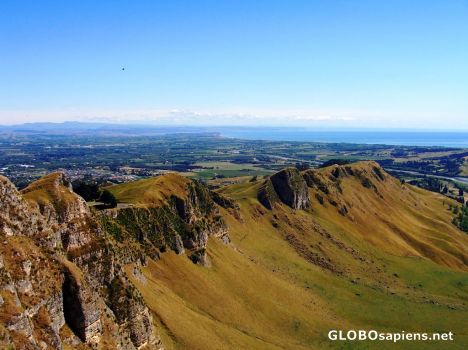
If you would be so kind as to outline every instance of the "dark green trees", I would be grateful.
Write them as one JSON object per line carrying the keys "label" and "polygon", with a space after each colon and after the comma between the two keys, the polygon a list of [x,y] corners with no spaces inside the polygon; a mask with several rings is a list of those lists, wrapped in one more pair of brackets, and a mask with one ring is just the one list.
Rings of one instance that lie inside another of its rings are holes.
{"label": "dark green trees", "polygon": [[105,189],[102,192],[100,197],[99,200],[104,203],[107,207],[113,208],[117,206],[117,201],[114,195],[109,191]]}
{"label": "dark green trees", "polygon": [[462,210],[457,210],[457,212],[453,211],[453,212],[458,215],[453,219],[453,223],[463,231],[468,232],[468,206],[464,205],[461,209]]}

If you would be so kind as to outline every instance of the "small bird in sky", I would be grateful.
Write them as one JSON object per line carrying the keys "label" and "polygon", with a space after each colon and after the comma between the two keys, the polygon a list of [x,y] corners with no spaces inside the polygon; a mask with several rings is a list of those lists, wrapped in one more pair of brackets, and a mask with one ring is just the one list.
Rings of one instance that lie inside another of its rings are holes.
{"label": "small bird in sky", "polygon": [[125,69],[125,67],[122,67],[121,70],[124,71]]}

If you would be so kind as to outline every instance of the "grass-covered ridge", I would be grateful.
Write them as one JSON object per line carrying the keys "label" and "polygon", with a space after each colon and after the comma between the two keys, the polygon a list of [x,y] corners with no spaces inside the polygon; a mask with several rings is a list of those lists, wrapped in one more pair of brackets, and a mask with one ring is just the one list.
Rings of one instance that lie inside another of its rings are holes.
{"label": "grass-covered ridge", "polygon": [[[208,268],[196,265],[171,253],[162,254],[159,260],[143,268],[145,282],[131,277],[155,315],[167,349],[463,349],[468,337],[464,324],[468,314],[467,236],[451,224],[452,214],[447,208],[447,199],[439,195],[403,184],[386,173],[374,162],[361,162],[353,165],[333,166],[309,172],[308,190],[311,201],[311,210],[296,210],[276,202],[269,211],[256,199],[264,179],[221,188],[219,193],[233,199],[239,207],[238,216],[219,208],[228,226],[232,246],[210,239],[206,249],[212,265]],[[455,332],[455,342],[362,342],[331,342],[325,337],[329,329],[375,329],[380,331]]]}
{"label": "grass-covered ridge", "polygon": [[64,174],[60,172],[55,172],[42,177],[39,180],[35,181],[21,191],[24,198],[35,202],[41,205],[51,205],[56,206],[60,204],[66,204],[71,202],[76,198],[68,189],[68,184],[65,179]]}
{"label": "grass-covered ridge", "polygon": [[177,196],[180,198],[186,198],[186,188],[190,181],[190,180],[175,173],[169,173],[165,175],[112,186],[107,188],[117,199],[119,202],[143,206],[147,205],[156,206],[163,204],[168,199],[172,196]]}
{"label": "grass-covered ridge", "polygon": [[224,222],[213,199],[214,195],[210,192],[206,186],[197,181],[193,181],[175,173],[170,173],[162,176],[109,187],[109,191],[115,196],[120,203],[117,208],[102,211],[97,213],[101,225],[110,237],[124,250],[128,250],[128,244],[133,245],[129,252],[130,255],[141,254],[157,259],[161,253],[171,250],[179,254],[185,252],[194,263],[206,263],[205,247],[208,236],[212,235],[228,240]]}
{"label": "grass-covered ridge", "polygon": [[[464,326],[468,311],[467,245],[468,236],[451,223],[455,215],[448,207],[454,204],[446,197],[405,184],[390,176],[374,162],[359,162],[294,173],[295,183],[304,180],[310,206],[295,210],[278,198],[268,208],[259,201],[259,194],[269,180],[262,178],[219,188],[214,194],[205,185],[173,173],[107,188],[120,200],[117,208],[93,211],[104,233],[102,238],[119,257],[118,264],[123,264],[127,275],[137,288],[152,312],[166,349],[408,349],[463,349],[468,337]],[[372,329],[395,332],[454,332],[455,342],[399,342],[332,343],[325,337],[330,329]],[[23,196],[38,203],[50,205],[76,203],[77,199],[61,176],[53,174],[23,190]],[[119,300],[127,289],[116,279],[110,289],[111,300]],[[272,184],[265,192],[273,199],[277,190]],[[231,241],[215,239],[227,231]],[[128,303],[118,309],[125,318]],[[290,186],[293,193],[305,187]]]}

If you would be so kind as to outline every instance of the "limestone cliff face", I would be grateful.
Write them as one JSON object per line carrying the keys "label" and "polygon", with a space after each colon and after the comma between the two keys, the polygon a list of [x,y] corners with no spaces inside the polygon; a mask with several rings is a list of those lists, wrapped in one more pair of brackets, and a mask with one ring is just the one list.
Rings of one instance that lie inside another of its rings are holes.
{"label": "limestone cliff face", "polygon": [[61,247],[68,259],[79,267],[87,275],[93,276],[89,281],[93,287],[110,283],[114,277],[115,269],[114,263],[115,259],[111,253],[111,247],[106,241],[102,230],[83,199],[72,191],[71,186],[62,173],[52,173],[33,183],[21,191],[22,196],[32,205],[36,205],[48,226],[52,228],[58,240],[57,246]]}
{"label": "limestone cliff face", "polygon": [[307,184],[304,179],[296,168],[286,168],[269,177],[264,183],[260,189],[257,196],[260,202],[268,209],[272,209],[274,203],[280,201],[285,204],[294,209],[306,209],[310,207],[310,202],[308,193]]}
{"label": "limestone cliff face", "polygon": [[261,185],[257,193],[257,198],[266,208],[270,210],[274,208],[275,203],[283,203],[294,209],[308,209],[311,205],[308,188],[314,189],[316,193],[315,195],[318,202],[323,205],[327,202],[336,207],[340,214],[347,215],[349,204],[343,200],[341,184],[342,180],[352,178],[359,181],[364,188],[372,190],[378,195],[378,184],[388,180],[388,174],[375,162],[365,162],[365,164],[354,164],[351,166],[340,166],[336,165],[321,169],[310,169],[301,173],[295,168],[286,168],[276,173],[265,180]]}
{"label": "limestone cliff face", "polygon": [[14,233],[29,236],[43,231],[44,225],[42,218],[38,211],[31,207],[27,202],[23,200],[15,187],[7,178],[0,176],[0,229],[3,234],[7,236],[12,236]]}
{"label": "limestone cliff face", "polygon": [[335,207],[341,215],[346,216],[353,220],[353,216],[349,211],[353,204],[352,202],[346,200],[346,196],[343,192],[342,182],[347,180],[359,183],[364,191],[370,190],[380,197],[383,197],[378,188],[387,182],[391,183],[397,180],[392,178],[382,169],[378,163],[370,161],[365,162],[355,163],[351,165],[333,165],[325,168],[317,169],[310,169],[303,172],[302,175],[306,182],[308,187],[314,190],[316,199],[323,206],[329,204]]}
{"label": "limestone cliff face", "polygon": [[0,344],[5,346],[13,344],[20,349],[42,349],[45,345],[55,349],[62,349],[62,344],[59,333],[65,323],[63,309],[62,289],[63,277],[60,263],[49,254],[50,248],[51,230],[47,226],[38,210],[25,201],[13,185],[6,178],[0,178],[0,238],[3,242],[0,246]]}
{"label": "limestone cliff face", "polygon": [[113,306],[113,310],[117,320],[118,324],[129,330],[130,339],[137,349],[149,344],[156,343],[152,330],[153,326],[151,316],[148,309],[145,305],[139,292],[125,276],[117,276],[111,284],[109,291],[109,303]]}
{"label": "limestone cliff face", "polygon": [[[186,253],[194,262],[203,264],[207,263],[205,250],[209,235],[223,240],[226,244],[230,241],[225,223],[222,218],[209,190],[203,185],[195,181],[191,181],[186,184],[183,194],[169,196],[163,203],[151,204],[106,210],[99,214],[103,229],[119,243],[125,242],[125,247],[121,247],[122,251],[126,251],[127,262],[138,261],[139,256],[148,256],[154,259],[158,258],[159,254],[169,249],[179,254]],[[137,245],[127,249],[129,242],[133,242]]]}
{"label": "limestone cliff face", "polygon": [[59,333],[65,323],[63,310],[61,266],[55,261],[50,259],[30,238],[14,236],[2,237],[3,242],[0,249],[0,346],[15,344],[17,349],[42,349],[45,345],[55,349],[62,349],[62,343]]}
{"label": "limestone cliff face", "polygon": [[68,252],[83,248],[102,235],[98,227],[92,219],[85,201],[80,197],[73,193],[70,185],[63,173],[52,173],[31,184],[21,191],[22,195],[32,203],[36,204],[46,222],[49,226],[53,226],[55,231],[59,233],[62,246]]}
{"label": "limestone cliff face", "polygon": [[[154,329],[149,311],[138,292],[126,293],[119,298],[114,298],[112,292],[115,281],[124,278],[121,258],[118,252],[106,238],[103,231],[83,200],[72,191],[63,174],[55,173],[43,178],[19,193],[7,179],[0,177],[0,239],[4,240],[0,248],[0,318],[0,344],[14,345],[18,349],[62,349],[65,343],[74,346],[97,346],[109,349],[161,349],[162,345]],[[130,282],[126,282],[126,288],[130,289]]]}
{"label": "limestone cliff face", "polygon": [[275,203],[279,203],[280,201],[278,194],[277,194],[273,185],[270,178],[267,178],[263,183],[258,191],[257,196],[257,198],[261,204],[267,208],[267,209],[272,210],[274,206]]}
{"label": "limestone cliff face", "polygon": [[145,264],[148,257],[156,259],[166,250],[170,249],[180,254],[185,253],[194,262],[204,265],[209,264],[205,249],[210,236],[229,242],[226,226],[213,199],[213,194],[206,186],[194,181],[175,179],[179,181],[175,194],[168,191],[164,200],[147,205],[132,206],[104,211],[91,211],[83,199],[74,193],[64,175],[60,173],[52,173],[31,184],[20,192],[5,178],[0,178],[0,240],[4,240],[0,247],[0,345],[13,345],[18,349],[63,349],[65,345],[85,348],[126,349],[162,349],[162,344],[153,324],[152,316],[141,295],[126,276],[124,266],[130,263]]}

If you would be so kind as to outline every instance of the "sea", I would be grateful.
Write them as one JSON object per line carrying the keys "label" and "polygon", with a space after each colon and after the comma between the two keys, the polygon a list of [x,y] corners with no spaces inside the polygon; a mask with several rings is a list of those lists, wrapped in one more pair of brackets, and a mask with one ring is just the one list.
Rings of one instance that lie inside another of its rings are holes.
{"label": "sea", "polygon": [[454,148],[468,148],[468,131],[459,132],[455,131],[386,131],[378,130],[374,131],[370,130],[360,131],[342,131],[314,130],[290,128],[270,128],[230,127],[218,129],[222,136],[226,137],[256,140],[289,141],[340,143],[375,144],[413,146],[440,146]]}

